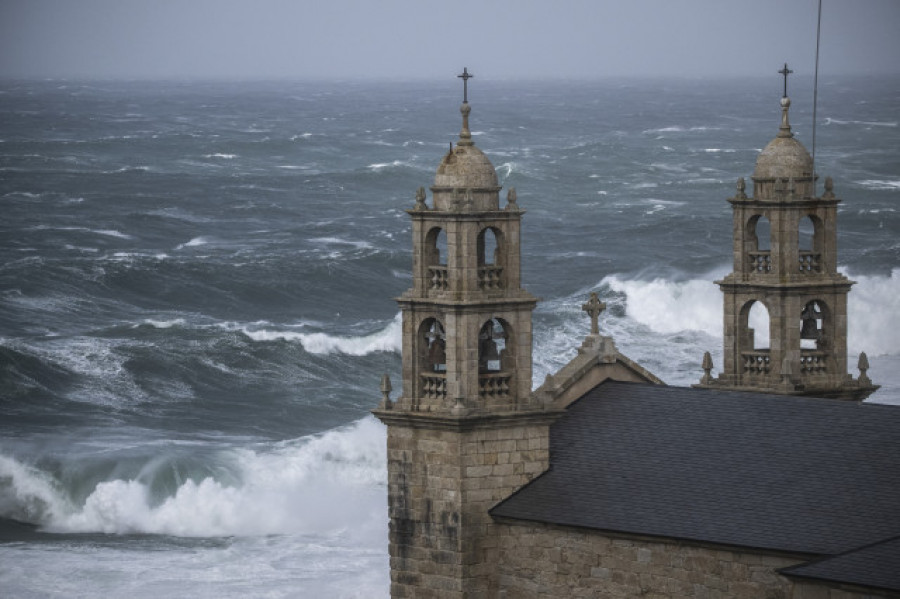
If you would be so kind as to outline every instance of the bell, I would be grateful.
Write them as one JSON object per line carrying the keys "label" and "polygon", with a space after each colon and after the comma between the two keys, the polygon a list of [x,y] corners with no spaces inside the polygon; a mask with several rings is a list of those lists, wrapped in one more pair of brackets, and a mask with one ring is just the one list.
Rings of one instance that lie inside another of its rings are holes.
{"label": "bell", "polygon": [[441,339],[436,339],[431,345],[429,349],[429,361],[437,370],[437,367],[446,363],[445,342]]}
{"label": "bell", "polygon": [[482,359],[486,361],[495,361],[500,359],[499,353],[498,351],[496,342],[492,339],[488,339],[483,341],[482,351],[483,349]]}
{"label": "bell", "polygon": [[804,307],[801,316],[802,321],[801,332],[801,339],[818,340],[820,336],[820,332],[818,328],[817,319],[821,314],[816,303],[812,302]]}
{"label": "bell", "polygon": [[817,325],[816,319],[812,318],[807,318],[802,321],[801,334],[801,339],[817,340],[819,337],[819,331]]}

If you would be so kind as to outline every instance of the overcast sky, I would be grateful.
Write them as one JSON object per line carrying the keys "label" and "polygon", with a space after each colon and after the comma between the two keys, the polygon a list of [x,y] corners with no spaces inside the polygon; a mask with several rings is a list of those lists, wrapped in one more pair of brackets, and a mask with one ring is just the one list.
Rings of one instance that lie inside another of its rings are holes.
{"label": "overcast sky", "polygon": [[[464,65],[483,78],[595,78],[613,75],[673,76],[767,75],[787,60],[798,75],[814,71],[817,0],[407,0],[0,0],[0,77],[183,78],[352,78],[431,79],[458,72]],[[820,74],[869,73],[900,73],[900,0],[823,0]]]}

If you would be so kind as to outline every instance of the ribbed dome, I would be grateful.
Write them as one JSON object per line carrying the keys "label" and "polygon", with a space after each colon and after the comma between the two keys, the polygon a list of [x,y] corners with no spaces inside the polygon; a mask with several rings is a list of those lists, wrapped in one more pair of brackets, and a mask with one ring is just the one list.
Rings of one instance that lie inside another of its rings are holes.
{"label": "ribbed dome", "polygon": [[782,110],[782,123],[778,134],[763,150],[757,159],[754,178],[798,179],[813,177],[813,162],[809,153],[803,145],[793,137],[788,120],[789,98],[783,96],[781,100]]}

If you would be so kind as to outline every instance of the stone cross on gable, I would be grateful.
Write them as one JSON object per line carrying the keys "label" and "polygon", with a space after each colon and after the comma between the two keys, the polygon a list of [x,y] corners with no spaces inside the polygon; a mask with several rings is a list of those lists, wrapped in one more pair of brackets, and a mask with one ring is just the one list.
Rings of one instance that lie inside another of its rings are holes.
{"label": "stone cross on gable", "polygon": [[468,73],[467,69],[468,68],[464,67],[464,72],[457,77],[463,79],[464,83],[464,103],[467,103],[467,85],[468,79],[472,78],[475,76]]}
{"label": "stone cross on gable", "polygon": [[582,306],[582,310],[588,313],[591,319],[591,335],[599,335],[599,328],[598,319],[602,311],[606,309],[606,304],[599,300],[598,294],[595,292],[591,292],[589,301]]}
{"label": "stone cross on gable", "polygon": [[784,88],[783,97],[787,97],[787,83],[788,75],[793,73],[793,71],[789,69],[787,63],[785,63],[784,68],[778,71],[778,73],[783,75],[784,79]]}

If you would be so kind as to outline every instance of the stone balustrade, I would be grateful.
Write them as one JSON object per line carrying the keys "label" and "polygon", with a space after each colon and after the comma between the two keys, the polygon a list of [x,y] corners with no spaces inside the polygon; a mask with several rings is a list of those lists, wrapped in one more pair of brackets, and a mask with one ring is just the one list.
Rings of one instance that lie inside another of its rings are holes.
{"label": "stone balustrade", "polygon": [[478,268],[478,283],[479,289],[488,290],[503,289],[503,280],[502,276],[503,272],[503,267],[483,266]]}
{"label": "stone balustrade", "polygon": [[770,371],[770,356],[768,350],[754,350],[741,352],[743,364],[743,370],[745,374],[754,375],[767,375]]}
{"label": "stone balustrade", "polygon": [[808,251],[801,251],[799,255],[799,271],[803,274],[817,273],[821,272],[821,254]]}
{"label": "stone balustrade", "polygon": [[448,275],[448,271],[447,266],[442,265],[428,266],[429,279],[430,283],[429,288],[441,291],[445,291],[449,288]]}
{"label": "stone balustrade", "polygon": [[482,398],[496,398],[509,397],[510,393],[510,385],[511,375],[506,373],[489,373],[479,375],[479,393]]}
{"label": "stone balustrade", "polygon": [[749,263],[751,271],[761,273],[768,273],[772,271],[771,252],[767,250],[765,251],[749,252]]}
{"label": "stone balustrade", "polygon": [[827,373],[827,353],[817,350],[809,350],[801,349],[800,366],[801,375],[822,374]]}
{"label": "stone balustrade", "polygon": [[446,373],[431,373],[426,375],[421,375],[422,396],[427,399],[442,399],[446,398]]}

